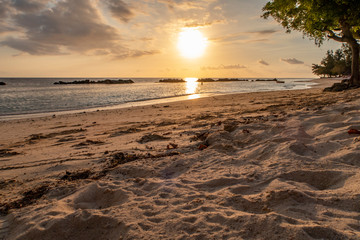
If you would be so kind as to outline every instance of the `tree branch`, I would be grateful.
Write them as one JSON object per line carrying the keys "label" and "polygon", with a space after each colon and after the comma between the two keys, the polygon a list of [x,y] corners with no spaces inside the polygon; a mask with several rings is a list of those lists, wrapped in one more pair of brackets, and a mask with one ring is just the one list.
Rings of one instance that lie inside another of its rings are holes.
{"label": "tree branch", "polygon": [[327,30],[325,31],[329,34],[328,35],[327,37],[336,41],[341,42],[347,42],[345,37],[340,37],[337,35],[331,30]]}

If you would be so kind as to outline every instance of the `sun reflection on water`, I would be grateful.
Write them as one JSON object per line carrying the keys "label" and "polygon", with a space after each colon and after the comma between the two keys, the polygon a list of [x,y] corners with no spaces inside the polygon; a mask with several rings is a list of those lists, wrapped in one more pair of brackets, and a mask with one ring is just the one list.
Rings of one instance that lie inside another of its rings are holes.
{"label": "sun reflection on water", "polygon": [[199,83],[197,82],[198,78],[187,78],[183,79],[186,81],[186,94],[190,94],[192,95],[188,97],[190,98],[188,99],[192,99],[199,98],[198,94],[194,95],[191,94],[194,94],[195,94]]}

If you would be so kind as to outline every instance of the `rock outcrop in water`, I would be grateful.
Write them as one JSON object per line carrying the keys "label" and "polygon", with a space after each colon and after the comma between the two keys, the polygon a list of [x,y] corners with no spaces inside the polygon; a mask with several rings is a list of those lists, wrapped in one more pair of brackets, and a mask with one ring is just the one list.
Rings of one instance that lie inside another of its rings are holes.
{"label": "rock outcrop in water", "polygon": [[134,81],[130,79],[126,80],[118,79],[120,80],[111,80],[109,79],[97,81],[91,81],[88,79],[84,80],[69,82],[65,82],[61,81],[53,83],[55,84],[59,84],[63,85],[70,84],[130,84],[134,83]]}
{"label": "rock outcrop in water", "polygon": [[203,79],[198,79],[197,82],[215,82],[215,80],[210,78],[201,78]]}
{"label": "rock outcrop in water", "polygon": [[222,82],[226,82],[241,81],[248,81],[248,79],[244,79],[232,78],[220,78],[222,79],[218,79],[217,81]]}
{"label": "rock outcrop in water", "polygon": [[[273,79],[261,79],[251,80],[247,79],[231,78],[220,78],[216,80],[211,78],[201,78],[196,81],[199,82],[203,83],[206,82],[244,82],[248,81],[249,82],[269,82],[284,83],[284,81],[281,81],[275,78]],[[161,83],[184,83],[187,81],[183,79],[162,79],[158,81]]]}
{"label": "rock outcrop in water", "polygon": [[6,83],[4,82],[0,82],[0,85],[6,85]]}
{"label": "rock outcrop in water", "polygon": [[284,81],[281,81],[276,78],[272,79],[256,79],[255,81],[269,82],[273,81],[277,83],[284,83]]}
{"label": "rock outcrop in water", "polygon": [[187,82],[185,80],[181,79],[162,79],[158,81],[161,83],[178,83]]}

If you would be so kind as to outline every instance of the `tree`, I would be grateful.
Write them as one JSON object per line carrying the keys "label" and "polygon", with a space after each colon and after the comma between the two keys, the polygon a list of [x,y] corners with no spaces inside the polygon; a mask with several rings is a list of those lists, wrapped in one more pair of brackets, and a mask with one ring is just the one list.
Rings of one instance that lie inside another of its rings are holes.
{"label": "tree", "polygon": [[327,51],[326,55],[322,60],[320,64],[321,65],[315,64],[313,64],[312,67],[313,73],[317,75],[322,75],[331,77],[334,76],[347,76],[351,74],[351,66],[352,58],[351,49],[345,44],[343,44],[341,48],[336,50],[335,53],[331,50]]}
{"label": "tree", "polygon": [[352,53],[352,62],[350,84],[352,86],[360,86],[359,59],[359,44],[358,39],[360,39],[360,0],[272,0],[265,5],[263,9],[264,13],[263,16],[265,19],[271,16],[277,21],[289,32],[292,30],[296,30],[302,32],[311,39],[314,39],[316,44],[320,46],[326,38],[331,39],[336,41],[346,43],[350,46]]}

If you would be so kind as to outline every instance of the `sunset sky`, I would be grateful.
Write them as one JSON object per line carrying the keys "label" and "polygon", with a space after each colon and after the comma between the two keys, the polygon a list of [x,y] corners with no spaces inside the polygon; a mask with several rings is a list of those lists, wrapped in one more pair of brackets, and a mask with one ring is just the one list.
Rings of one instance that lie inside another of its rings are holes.
{"label": "sunset sky", "polygon": [[[265,20],[260,17],[266,0],[187,0],[52,0],[0,0],[0,77],[174,77],[312,77],[311,64],[320,62],[327,50],[340,48],[340,44],[333,41],[326,42],[319,48],[314,43],[297,32],[288,33],[272,19]],[[201,34],[204,40],[204,46],[196,46],[196,39],[186,39],[185,44],[194,44],[190,52],[203,47],[203,52],[192,58],[185,57],[184,50],[179,49],[179,40],[181,33],[190,30]]]}

